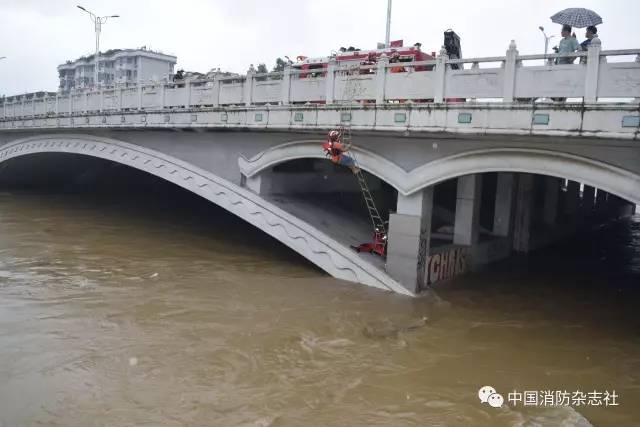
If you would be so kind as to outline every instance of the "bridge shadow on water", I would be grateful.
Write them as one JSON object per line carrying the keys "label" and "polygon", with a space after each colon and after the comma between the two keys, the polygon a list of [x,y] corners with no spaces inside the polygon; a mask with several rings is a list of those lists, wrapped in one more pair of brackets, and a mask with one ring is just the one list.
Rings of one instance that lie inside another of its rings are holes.
{"label": "bridge shadow on water", "polygon": [[634,342],[640,338],[640,318],[637,314],[640,307],[640,214],[633,217],[610,222],[584,232],[551,247],[535,251],[527,255],[516,255],[506,260],[486,266],[481,272],[452,281],[440,289],[439,295],[458,307],[490,313],[499,313],[511,318],[542,322],[559,327],[571,328],[572,324],[580,323],[580,328],[570,332],[593,337],[594,343],[604,337],[611,338],[615,337]]}

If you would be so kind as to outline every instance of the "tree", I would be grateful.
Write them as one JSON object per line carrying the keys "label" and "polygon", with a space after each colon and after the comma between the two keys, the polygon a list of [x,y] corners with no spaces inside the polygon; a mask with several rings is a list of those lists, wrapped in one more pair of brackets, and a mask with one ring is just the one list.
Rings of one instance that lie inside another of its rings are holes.
{"label": "tree", "polygon": [[[268,70],[265,64],[263,63],[259,63],[261,64],[258,64],[256,71],[257,74],[264,74],[268,73]],[[265,76],[260,76],[255,78],[258,81],[264,81],[268,78]]]}
{"label": "tree", "polygon": [[272,71],[275,72],[283,72],[286,65],[286,61],[285,61],[281,58],[277,58],[276,61],[276,63]]}

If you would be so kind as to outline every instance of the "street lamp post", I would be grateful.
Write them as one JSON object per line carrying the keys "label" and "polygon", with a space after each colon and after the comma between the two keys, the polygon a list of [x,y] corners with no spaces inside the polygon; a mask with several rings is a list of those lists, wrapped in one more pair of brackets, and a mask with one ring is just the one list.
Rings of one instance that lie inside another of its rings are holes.
{"label": "street lamp post", "polygon": [[385,48],[388,48],[390,43],[390,34],[391,16],[392,4],[392,0],[388,0],[387,14],[386,27]]}
{"label": "street lamp post", "polygon": [[82,10],[89,14],[95,26],[96,48],[95,54],[94,77],[94,84],[97,88],[99,86],[99,82],[98,78],[99,72],[99,41],[102,23],[103,25],[110,18],[116,18],[120,15],[97,16],[83,7],[78,5],[77,7]]}
{"label": "street lamp post", "polygon": [[544,28],[543,26],[539,26],[539,28],[543,34],[545,41],[545,47],[544,54],[547,55],[548,49],[549,40],[554,37],[555,37],[555,35],[547,36],[544,30]]}

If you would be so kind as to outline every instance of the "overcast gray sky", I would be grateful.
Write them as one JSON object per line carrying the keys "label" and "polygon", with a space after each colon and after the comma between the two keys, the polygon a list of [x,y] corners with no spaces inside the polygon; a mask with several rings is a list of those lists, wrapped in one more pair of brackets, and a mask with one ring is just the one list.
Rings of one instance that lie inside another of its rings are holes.
{"label": "overcast gray sky", "polygon": [[[177,68],[205,72],[216,66],[230,71],[245,72],[249,65],[264,62],[271,69],[277,56],[290,55],[325,56],[338,47],[351,45],[363,48],[375,48],[376,42],[384,40],[387,0],[108,0],[0,0],[0,56],[8,57],[0,61],[0,94],[10,95],[39,90],[56,90],[58,85],[56,65],[94,51],[94,28],[88,16],[75,7],[79,4],[100,15],[120,14],[121,18],[113,19],[103,26],[101,50],[146,46],[179,56]],[[550,22],[549,15],[567,7],[586,7],[596,11],[604,18],[599,33],[605,49],[640,48],[640,0],[477,0],[437,1],[427,0],[393,0],[392,39],[404,39],[406,43],[422,42],[424,51],[437,51],[442,44],[444,30],[451,28],[461,35],[463,57],[503,55],[512,38],[522,54],[543,53],[544,40],[537,26],[544,25],[548,33],[559,33],[559,26]],[[577,30],[578,38],[583,40],[584,30]]]}

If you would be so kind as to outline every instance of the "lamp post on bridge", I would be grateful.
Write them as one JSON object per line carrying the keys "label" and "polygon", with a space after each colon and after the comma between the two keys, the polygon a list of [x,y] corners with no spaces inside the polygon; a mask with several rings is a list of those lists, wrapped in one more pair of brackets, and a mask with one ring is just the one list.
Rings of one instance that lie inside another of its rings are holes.
{"label": "lamp post on bridge", "polygon": [[99,42],[102,23],[103,25],[110,18],[116,18],[120,15],[97,16],[83,7],[79,5],[77,5],[78,8],[84,11],[89,14],[95,26],[96,48],[95,55],[94,78],[94,84],[97,88],[99,86],[99,82],[98,78],[99,74]]}
{"label": "lamp post on bridge", "polygon": [[548,50],[549,40],[556,36],[555,35],[547,36],[546,34],[543,26],[539,26],[540,31],[542,32],[545,40],[545,47],[544,54],[547,55]]}
{"label": "lamp post on bridge", "polygon": [[391,16],[392,4],[392,0],[388,0],[387,15],[386,26],[385,47],[385,48],[389,48],[390,40],[390,34]]}

